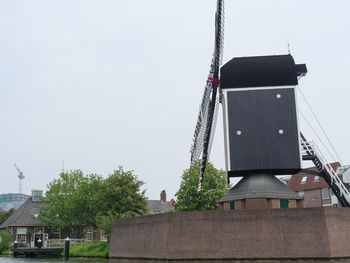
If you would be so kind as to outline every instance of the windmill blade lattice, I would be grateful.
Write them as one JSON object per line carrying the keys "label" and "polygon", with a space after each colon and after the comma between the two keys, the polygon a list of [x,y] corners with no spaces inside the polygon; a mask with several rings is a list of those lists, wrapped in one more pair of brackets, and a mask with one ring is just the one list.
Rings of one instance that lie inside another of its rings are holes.
{"label": "windmill blade lattice", "polygon": [[224,0],[217,0],[217,9],[215,19],[215,44],[213,57],[207,82],[205,87],[194,134],[193,143],[190,150],[191,154],[191,167],[202,157],[199,185],[200,190],[210,152],[213,140],[217,118],[219,108],[218,105],[217,91],[219,83],[219,68],[222,63],[224,35]]}

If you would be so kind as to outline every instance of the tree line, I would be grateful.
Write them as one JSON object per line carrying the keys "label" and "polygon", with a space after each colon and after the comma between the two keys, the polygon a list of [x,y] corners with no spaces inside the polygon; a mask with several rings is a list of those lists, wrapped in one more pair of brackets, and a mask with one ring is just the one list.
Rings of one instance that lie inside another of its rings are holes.
{"label": "tree line", "polygon": [[81,170],[76,170],[68,172],[62,172],[59,178],[54,180],[48,184],[48,190],[46,193],[46,197],[41,200],[46,204],[41,207],[38,219],[45,225],[62,229],[68,229],[72,237],[82,237],[84,226],[95,227],[104,231],[109,236],[113,224],[116,219],[141,215],[147,213],[147,205],[145,193],[141,188],[144,183],[135,176],[133,171],[125,171],[120,167],[105,178],[97,174],[84,175]]}
{"label": "tree line", "polygon": [[[41,207],[38,219],[45,225],[62,229],[68,229],[72,237],[82,237],[84,226],[94,227],[104,231],[109,238],[113,224],[117,218],[118,219],[144,215],[147,211],[147,199],[145,195],[145,191],[140,188],[145,184],[131,171],[125,171],[121,166],[105,178],[99,175],[94,174],[84,175],[81,170],[77,170],[62,172],[59,177],[48,184],[48,190],[45,197],[41,199],[45,205]],[[175,195],[176,196],[175,211],[191,211],[212,210],[217,209],[219,200],[228,190],[225,179],[225,171],[221,170],[215,168],[212,163],[208,163],[202,185],[201,191],[198,191],[198,187],[200,168],[199,161],[194,167],[184,170],[179,189]]]}

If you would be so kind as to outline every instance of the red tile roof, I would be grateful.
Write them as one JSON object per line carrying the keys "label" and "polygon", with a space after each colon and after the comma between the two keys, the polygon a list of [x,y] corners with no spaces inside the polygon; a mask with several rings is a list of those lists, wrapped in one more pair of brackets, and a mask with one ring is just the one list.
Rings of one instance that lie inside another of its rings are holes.
{"label": "red tile roof", "polygon": [[[301,172],[297,174],[293,174],[289,182],[288,187],[295,191],[300,191],[316,189],[327,187],[328,187],[328,185],[325,180],[321,177],[320,177],[318,181],[314,181],[315,175],[308,174],[303,172]],[[339,162],[335,162],[330,164],[335,171],[337,171],[337,169],[340,165],[340,163]],[[317,172],[318,172],[317,168],[315,167],[311,167],[305,169]],[[301,183],[302,179],[305,175],[307,179],[306,179],[305,183]]]}

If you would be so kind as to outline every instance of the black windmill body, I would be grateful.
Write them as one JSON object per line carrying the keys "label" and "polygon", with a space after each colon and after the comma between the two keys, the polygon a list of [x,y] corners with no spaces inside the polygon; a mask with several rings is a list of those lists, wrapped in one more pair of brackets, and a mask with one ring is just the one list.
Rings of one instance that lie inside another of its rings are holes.
{"label": "black windmill body", "polygon": [[232,59],[221,68],[221,78],[220,87],[223,92],[223,103],[227,175],[230,177],[264,173],[271,174],[288,174],[300,172],[301,167],[301,156],[299,142],[299,129],[296,106],[295,91],[299,76],[306,73],[306,64],[296,65],[291,55],[246,57]]}
{"label": "black windmill body", "polygon": [[[244,177],[238,185],[240,196],[250,196],[259,197],[255,193],[265,193],[265,197],[274,191],[273,197],[286,198],[292,194],[290,189],[279,184],[274,176],[296,173],[302,170],[302,160],[312,161],[319,171],[318,175],[323,177],[339,200],[342,206],[350,207],[350,194],[336,173],[313,142],[308,142],[299,129],[296,99],[296,89],[299,78],[307,73],[306,64],[295,64],[293,57],[289,54],[285,55],[247,57],[234,58],[228,62],[219,71],[222,58],[223,48],[224,0],[218,0],[215,21],[215,44],[213,58],[204,92],[196,125],[191,150],[191,168],[200,160],[201,166],[198,190],[200,190],[213,139],[220,101],[223,107],[225,150],[227,177],[228,184],[231,177]],[[251,191],[253,195],[241,194],[245,191]],[[235,197],[234,187],[229,194]],[[284,191],[286,195],[280,195]]]}

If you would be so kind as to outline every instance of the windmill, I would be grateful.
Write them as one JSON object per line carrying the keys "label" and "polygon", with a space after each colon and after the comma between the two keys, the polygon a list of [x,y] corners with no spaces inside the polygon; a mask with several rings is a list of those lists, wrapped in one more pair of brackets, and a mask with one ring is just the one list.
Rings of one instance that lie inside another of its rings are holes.
{"label": "windmill", "polygon": [[201,164],[199,184],[200,191],[213,140],[219,106],[218,90],[219,86],[219,71],[220,73],[220,99],[223,109],[226,171],[228,184],[231,177],[239,177],[252,178],[256,175],[264,174],[266,180],[274,180],[275,175],[286,175],[302,171],[302,161],[312,161],[319,172],[318,175],[324,178],[342,206],[350,207],[350,193],[314,142],[306,140],[299,128],[296,94],[299,79],[307,73],[306,64],[296,64],[293,57],[289,54],[285,55],[263,56],[234,58],[220,68],[223,50],[224,6],[224,0],[218,0],[215,21],[215,44],[213,57],[207,82],[204,90],[194,134],[193,143],[190,150],[191,154],[191,168],[201,157]]}
{"label": "windmill", "polygon": [[201,164],[199,184],[199,190],[201,185],[208,160],[214,136],[219,106],[219,101],[217,96],[219,84],[219,68],[222,62],[224,35],[224,0],[217,0],[217,8],[215,16],[215,40],[214,51],[209,73],[201,103],[193,138],[193,143],[190,150],[191,154],[191,168],[201,158]]}
{"label": "windmill", "polygon": [[14,165],[17,170],[19,174],[18,173],[19,183],[19,192],[21,195],[22,191],[22,188],[23,180],[25,177],[23,174],[23,173],[15,163],[14,164]]}

